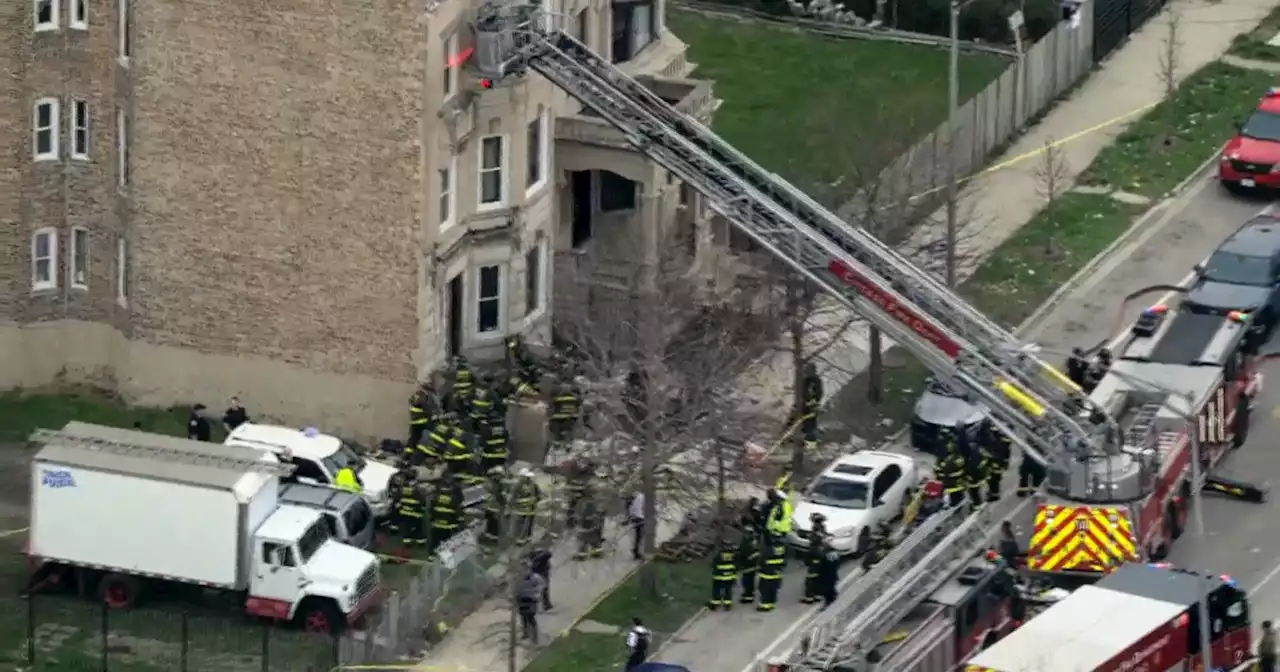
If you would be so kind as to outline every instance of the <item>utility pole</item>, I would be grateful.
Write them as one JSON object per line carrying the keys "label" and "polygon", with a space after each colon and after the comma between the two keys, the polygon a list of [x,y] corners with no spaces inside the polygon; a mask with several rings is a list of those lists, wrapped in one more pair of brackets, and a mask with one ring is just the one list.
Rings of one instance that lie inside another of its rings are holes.
{"label": "utility pole", "polygon": [[957,237],[957,163],[956,150],[959,98],[959,16],[964,6],[959,0],[950,0],[950,37],[948,97],[948,120],[946,194],[946,255],[945,260],[946,284],[953,289],[956,285]]}

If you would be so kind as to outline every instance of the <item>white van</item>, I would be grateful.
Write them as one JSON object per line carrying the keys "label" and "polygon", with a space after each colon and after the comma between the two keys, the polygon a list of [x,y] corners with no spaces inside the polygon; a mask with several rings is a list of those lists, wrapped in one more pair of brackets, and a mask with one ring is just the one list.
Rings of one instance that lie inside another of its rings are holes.
{"label": "white van", "polygon": [[336,437],[321,433],[313,428],[302,430],[281,426],[247,423],[239,426],[229,434],[224,444],[266,450],[274,454],[283,462],[290,462],[297,468],[292,476],[297,482],[332,487],[335,474],[345,466],[353,469],[362,485],[362,493],[379,519],[389,515],[390,499],[387,491],[390,478],[396,471],[395,466],[363,457]]}

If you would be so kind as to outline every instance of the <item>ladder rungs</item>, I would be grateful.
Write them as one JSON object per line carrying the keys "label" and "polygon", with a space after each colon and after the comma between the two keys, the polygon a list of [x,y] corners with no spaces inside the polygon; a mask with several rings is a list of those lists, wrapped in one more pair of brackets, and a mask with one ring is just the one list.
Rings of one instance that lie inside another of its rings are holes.
{"label": "ladder rungs", "polygon": [[77,445],[93,450],[117,455],[170,461],[231,470],[247,470],[284,476],[293,473],[293,465],[271,462],[261,459],[251,459],[217,453],[127,442],[45,429],[36,429],[30,437],[30,441],[38,443],[57,443]]}

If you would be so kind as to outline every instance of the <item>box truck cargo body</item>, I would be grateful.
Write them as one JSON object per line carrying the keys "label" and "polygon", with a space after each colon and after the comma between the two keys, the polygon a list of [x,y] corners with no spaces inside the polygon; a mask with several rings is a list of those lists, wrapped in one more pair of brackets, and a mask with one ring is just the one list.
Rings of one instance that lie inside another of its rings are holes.
{"label": "box truck cargo body", "polygon": [[97,592],[112,606],[131,606],[146,580],[161,580],[244,593],[246,610],[256,615],[288,620],[317,599],[328,620],[350,620],[373,604],[379,591],[378,562],[373,554],[334,542],[319,511],[280,503],[280,474],[287,469],[271,453],[73,422],[60,432],[37,435],[45,444],[32,462],[31,518],[29,552],[45,564],[76,569],[73,579],[83,593]]}

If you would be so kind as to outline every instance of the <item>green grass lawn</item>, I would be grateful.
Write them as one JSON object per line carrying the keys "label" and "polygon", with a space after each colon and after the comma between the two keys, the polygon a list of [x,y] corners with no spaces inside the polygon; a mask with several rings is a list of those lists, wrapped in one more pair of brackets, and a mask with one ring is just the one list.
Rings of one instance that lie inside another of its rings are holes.
{"label": "green grass lawn", "polygon": [[[653,562],[648,569],[654,573],[660,595],[650,598],[645,592],[638,572],[620,585],[591,611],[587,618],[595,622],[617,627],[621,633],[631,627],[632,617],[639,616],[655,636],[650,649],[655,651],[709,600],[709,566],[703,559],[684,563]],[[598,672],[617,668],[623,659],[619,645],[619,635],[581,632],[575,630],[553,641],[524,668],[522,672]]]}
{"label": "green grass lawn", "polygon": [[1277,74],[1243,69],[1217,62],[1205,67],[1188,77],[1181,85],[1176,100],[1164,102],[1130,125],[1117,139],[1115,144],[1102,152],[1086,172],[1083,180],[1089,184],[1110,186],[1128,192],[1155,198],[1161,197],[1222,146],[1257,103],[1266,90],[1277,83]]}
{"label": "green grass lawn", "polygon": [[[878,170],[946,120],[947,54],[945,50],[889,42],[842,40],[806,34],[773,25],[708,17],[688,11],[670,10],[667,25],[689,46],[688,59],[698,65],[693,76],[715,80],[715,95],[725,101],[712,120],[715,131],[764,167],[778,172],[820,201],[841,202],[856,192],[858,171]],[[961,59],[961,83],[964,99],[983,89],[1010,65],[998,56],[965,56]]]}
{"label": "green grass lawn", "polygon": [[1254,30],[1236,37],[1232,44],[1231,53],[1237,56],[1255,60],[1280,62],[1280,47],[1272,46],[1266,43],[1280,33],[1280,8],[1275,8]]}

